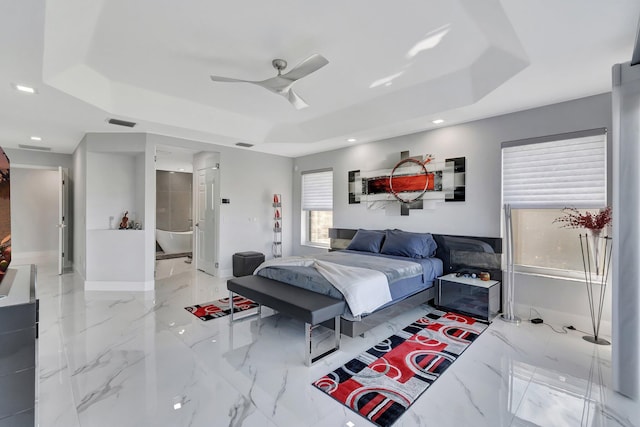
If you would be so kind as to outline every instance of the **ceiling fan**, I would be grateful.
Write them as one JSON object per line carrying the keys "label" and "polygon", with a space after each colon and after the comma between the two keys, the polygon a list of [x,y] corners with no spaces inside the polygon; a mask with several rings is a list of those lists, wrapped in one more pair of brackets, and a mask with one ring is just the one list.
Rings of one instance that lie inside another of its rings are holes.
{"label": "ceiling fan", "polygon": [[261,81],[254,81],[237,79],[212,75],[211,79],[216,82],[230,82],[251,83],[263,87],[272,92],[280,95],[288,99],[291,104],[297,109],[302,109],[308,107],[307,103],[295,93],[291,87],[296,81],[316,71],[330,62],[320,54],[313,54],[284,74],[281,73],[287,66],[287,61],[280,59],[274,59],[271,64],[277,71],[277,76]]}

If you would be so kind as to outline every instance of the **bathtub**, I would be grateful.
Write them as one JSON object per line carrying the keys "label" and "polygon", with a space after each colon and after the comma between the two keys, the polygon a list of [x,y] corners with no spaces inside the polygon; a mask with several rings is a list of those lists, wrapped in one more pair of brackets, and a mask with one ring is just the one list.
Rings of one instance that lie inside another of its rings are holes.
{"label": "bathtub", "polygon": [[156,240],[165,254],[192,252],[192,239],[193,231],[179,232],[174,232],[156,229]]}

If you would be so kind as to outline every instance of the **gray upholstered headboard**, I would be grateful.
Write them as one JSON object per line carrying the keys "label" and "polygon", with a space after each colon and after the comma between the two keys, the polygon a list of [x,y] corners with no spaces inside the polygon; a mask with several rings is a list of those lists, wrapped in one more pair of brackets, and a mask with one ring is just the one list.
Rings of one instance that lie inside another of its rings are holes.
{"label": "gray upholstered headboard", "polygon": [[[502,281],[502,238],[463,236],[432,234],[438,246],[435,256],[442,260],[445,274],[460,272],[478,273],[488,271],[492,279]],[[345,249],[357,231],[357,229],[329,228],[329,236],[331,241],[330,246],[332,250]]]}

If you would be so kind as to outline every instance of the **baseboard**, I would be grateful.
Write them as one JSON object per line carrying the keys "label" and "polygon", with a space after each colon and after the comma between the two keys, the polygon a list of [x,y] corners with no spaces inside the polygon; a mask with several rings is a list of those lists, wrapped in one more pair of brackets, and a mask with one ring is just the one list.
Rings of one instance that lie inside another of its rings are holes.
{"label": "baseboard", "polygon": [[[514,311],[516,315],[520,317],[523,321],[529,321],[527,319],[540,317],[546,323],[559,329],[563,326],[572,326],[586,332],[592,332],[591,318],[568,312],[562,312],[542,307],[537,307],[529,305],[515,304]],[[601,326],[600,331],[602,336],[609,338],[611,337],[612,325],[611,320],[603,318],[601,322]]]}
{"label": "baseboard", "polygon": [[134,282],[135,281],[91,281],[85,280],[84,285],[85,291],[130,291],[141,292],[154,290],[155,286],[155,280]]}

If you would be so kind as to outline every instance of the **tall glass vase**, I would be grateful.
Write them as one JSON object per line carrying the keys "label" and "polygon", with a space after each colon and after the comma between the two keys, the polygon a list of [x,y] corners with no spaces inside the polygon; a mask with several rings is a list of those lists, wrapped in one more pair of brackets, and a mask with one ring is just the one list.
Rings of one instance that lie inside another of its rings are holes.
{"label": "tall glass vase", "polygon": [[611,261],[612,245],[612,239],[607,236],[601,236],[601,230],[593,230],[588,234],[580,235],[580,240],[586,286],[593,331],[593,336],[589,335],[583,337],[586,341],[601,345],[610,345],[610,342],[604,339],[599,336],[605,296]]}

